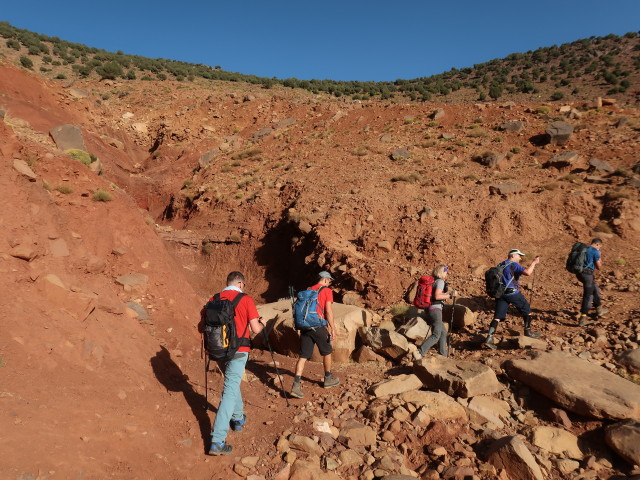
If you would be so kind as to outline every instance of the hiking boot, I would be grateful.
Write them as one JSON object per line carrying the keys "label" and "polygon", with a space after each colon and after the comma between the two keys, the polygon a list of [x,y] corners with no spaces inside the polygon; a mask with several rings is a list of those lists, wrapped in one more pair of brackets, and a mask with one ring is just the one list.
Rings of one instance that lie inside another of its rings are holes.
{"label": "hiking boot", "polygon": [[582,314],[579,318],[579,326],[582,327],[590,325],[594,323],[595,321],[589,318],[586,314]]}
{"label": "hiking boot", "polygon": [[526,336],[530,338],[534,338],[535,339],[540,337],[541,335],[540,333],[531,331],[530,329],[525,329],[524,332],[524,336]]}
{"label": "hiking boot", "polygon": [[599,317],[603,316],[609,312],[609,310],[601,306],[598,306],[596,312],[597,317]]}
{"label": "hiking boot", "polygon": [[238,432],[243,430],[244,425],[246,422],[246,416],[247,415],[243,414],[243,418],[241,420],[237,420],[231,419],[230,422],[230,428],[234,431]]}
{"label": "hiking boot", "polygon": [[304,395],[301,389],[301,385],[300,382],[294,382],[290,393],[290,396],[296,398],[302,398],[305,396]]}
{"label": "hiking boot", "polygon": [[484,342],[483,343],[483,347],[489,349],[494,350],[498,349],[497,348],[493,341],[493,335],[488,335]]}
{"label": "hiking boot", "polygon": [[340,384],[340,380],[332,376],[325,376],[324,383],[324,388],[330,388],[336,386]]}
{"label": "hiking boot", "polygon": [[209,451],[209,455],[217,456],[220,455],[229,455],[232,451],[232,446],[224,442],[212,442]]}

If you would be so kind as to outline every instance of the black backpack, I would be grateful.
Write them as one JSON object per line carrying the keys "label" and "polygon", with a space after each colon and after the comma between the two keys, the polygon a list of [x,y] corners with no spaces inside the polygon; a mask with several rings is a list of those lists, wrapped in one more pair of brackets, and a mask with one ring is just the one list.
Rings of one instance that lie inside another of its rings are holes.
{"label": "black backpack", "polygon": [[241,336],[237,335],[234,313],[237,306],[241,299],[245,294],[239,292],[233,301],[221,299],[220,294],[216,294],[211,301],[207,302],[203,309],[204,321],[204,342],[206,351],[210,359],[215,360],[231,360],[237,352],[238,348],[242,346],[250,346],[250,338],[245,338],[248,328],[248,322]]}
{"label": "black backpack", "polygon": [[513,279],[513,276],[505,286],[503,278],[504,269],[512,264],[514,262],[507,262],[507,263],[489,268],[485,273],[485,288],[487,295],[495,299],[502,297]]}
{"label": "black backpack", "polygon": [[589,246],[585,244],[580,242],[575,242],[567,258],[566,265],[566,270],[574,274],[582,273],[584,269],[585,262],[587,250]]}

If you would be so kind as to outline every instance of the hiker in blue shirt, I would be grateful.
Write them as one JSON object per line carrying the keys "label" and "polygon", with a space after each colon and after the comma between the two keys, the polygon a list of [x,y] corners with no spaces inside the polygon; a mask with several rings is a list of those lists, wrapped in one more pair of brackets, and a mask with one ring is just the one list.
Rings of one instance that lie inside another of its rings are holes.
{"label": "hiker in blue shirt", "polygon": [[583,294],[580,313],[578,318],[579,326],[585,326],[593,323],[595,321],[587,317],[592,305],[596,308],[596,316],[601,317],[609,311],[601,306],[601,297],[599,288],[595,281],[594,275],[595,269],[601,269],[601,257],[600,250],[602,246],[602,240],[599,238],[593,238],[590,245],[586,251],[582,272],[576,274],[577,279],[583,284]]}
{"label": "hiker in blue shirt", "polygon": [[495,333],[500,322],[505,320],[509,304],[513,304],[524,318],[524,335],[533,338],[539,338],[541,334],[531,331],[531,320],[530,316],[531,310],[529,303],[520,291],[520,285],[519,280],[522,275],[529,276],[533,273],[535,268],[540,261],[540,257],[536,256],[528,268],[524,268],[519,262],[526,255],[517,249],[511,249],[508,253],[508,259],[498,265],[501,266],[506,265],[503,272],[503,281],[506,288],[505,293],[500,297],[496,299],[496,306],[494,318],[490,324],[487,337],[484,343],[484,347],[495,350],[496,348],[493,339]]}

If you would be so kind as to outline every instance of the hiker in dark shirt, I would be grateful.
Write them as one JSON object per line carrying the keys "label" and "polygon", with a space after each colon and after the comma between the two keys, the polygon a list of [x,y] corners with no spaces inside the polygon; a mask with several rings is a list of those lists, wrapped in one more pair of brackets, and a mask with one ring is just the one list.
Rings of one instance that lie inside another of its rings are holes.
{"label": "hiker in dark shirt", "polygon": [[596,316],[600,317],[608,313],[607,309],[602,307],[600,291],[594,277],[595,270],[601,269],[601,256],[600,251],[603,241],[599,238],[593,238],[586,252],[582,272],[576,274],[577,279],[583,284],[583,293],[580,313],[578,318],[579,326],[585,326],[593,323],[595,321],[587,317],[592,306],[596,307]]}
{"label": "hiker in dark shirt", "polygon": [[531,331],[530,305],[520,290],[519,278],[523,275],[528,276],[533,274],[535,268],[540,261],[540,257],[536,256],[528,268],[524,268],[519,262],[526,255],[517,249],[513,249],[508,252],[508,259],[498,265],[505,266],[503,273],[503,281],[506,288],[505,293],[500,297],[496,299],[496,307],[494,317],[490,325],[487,336],[483,345],[485,348],[496,349],[493,338],[500,321],[505,320],[509,304],[514,305],[524,318],[524,335],[533,338],[539,338],[541,334]]}

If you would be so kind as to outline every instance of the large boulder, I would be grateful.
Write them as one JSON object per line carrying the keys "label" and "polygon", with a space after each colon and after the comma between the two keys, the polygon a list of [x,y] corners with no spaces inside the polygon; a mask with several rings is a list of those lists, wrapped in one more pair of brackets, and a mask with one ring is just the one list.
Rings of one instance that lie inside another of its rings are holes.
{"label": "large boulder", "polygon": [[[299,336],[294,327],[291,303],[288,299],[258,306],[258,311],[268,326],[268,332],[270,344],[273,350],[284,355],[295,356],[299,353]],[[332,305],[337,338],[332,339],[333,351],[333,361],[339,363],[347,361],[356,348],[356,339],[358,329],[373,322],[373,314],[367,310],[354,306],[334,302]],[[255,337],[255,346],[264,346],[262,334]],[[311,361],[321,361],[321,357],[316,348],[312,357]]]}
{"label": "large boulder", "polygon": [[557,121],[548,125],[546,132],[549,138],[549,142],[553,145],[563,145],[567,143],[573,133],[574,129],[572,125],[566,122],[561,121]]}
{"label": "large boulder", "polygon": [[54,127],[50,130],[50,134],[56,145],[59,149],[65,151],[71,149],[77,149],[87,151],[87,150],[80,127],[73,125],[65,124]]}
{"label": "large boulder", "polygon": [[416,342],[420,342],[427,338],[431,335],[431,327],[427,323],[422,317],[414,317],[406,323],[400,327],[399,327],[397,331],[409,339]]}
{"label": "large boulder", "polygon": [[396,376],[373,385],[370,389],[370,393],[376,397],[380,397],[388,395],[400,394],[409,391],[420,389],[423,385],[421,380],[416,375],[410,374],[405,374]]}
{"label": "large boulder", "polygon": [[605,442],[624,459],[633,465],[640,465],[640,421],[636,419],[630,419],[607,427],[605,434]]}
{"label": "large boulder", "polygon": [[539,466],[523,440],[516,436],[508,436],[500,439],[493,443],[489,449],[487,456],[488,463],[499,469],[504,469],[508,478],[512,480],[543,480],[544,476]]}
{"label": "large boulder", "polygon": [[584,455],[578,445],[578,438],[570,432],[560,428],[549,426],[535,426],[532,431],[532,444],[549,452],[555,454],[561,454],[573,459],[581,460]]}
{"label": "large boulder", "polygon": [[446,324],[451,320],[452,311],[453,313],[453,327],[456,329],[466,328],[475,324],[477,318],[475,312],[465,305],[459,304],[454,305],[444,305],[443,310],[443,319]]}
{"label": "large boulder", "polygon": [[468,417],[464,407],[457,402],[451,397],[444,393],[440,392],[434,392],[419,390],[413,390],[403,393],[400,398],[403,402],[411,403],[417,407],[426,407],[427,411],[431,417],[440,420],[456,420],[467,421]]}
{"label": "large boulder", "polygon": [[640,373],[640,348],[636,348],[636,349],[624,351],[618,356],[618,360],[625,366],[630,370],[634,372]]}
{"label": "large boulder", "polygon": [[491,368],[481,363],[456,359],[447,358],[440,356],[425,357],[414,363],[414,372],[427,388],[443,391],[449,395],[466,398],[473,397],[477,395],[491,394],[499,392],[504,388]]}
{"label": "large boulder", "polygon": [[377,327],[364,327],[359,329],[359,333],[363,343],[370,346],[375,352],[385,356],[394,360],[398,359],[405,355],[409,350],[409,343],[405,337],[395,331]]}
{"label": "large boulder", "polygon": [[640,386],[622,378],[597,365],[586,360],[559,352],[535,352],[530,359],[516,359],[505,362],[503,368],[509,376],[527,385],[570,411],[586,416],[602,419],[615,419],[640,418]]}

